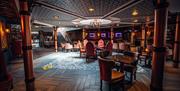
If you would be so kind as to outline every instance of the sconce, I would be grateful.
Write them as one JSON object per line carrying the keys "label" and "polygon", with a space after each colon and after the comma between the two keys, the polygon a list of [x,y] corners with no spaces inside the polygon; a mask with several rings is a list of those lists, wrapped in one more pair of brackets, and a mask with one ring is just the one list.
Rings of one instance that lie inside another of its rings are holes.
{"label": "sconce", "polygon": [[5,31],[7,32],[5,33],[10,33],[10,29],[7,28]]}
{"label": "sconce", "polygon": [[135,32],[132,32],[132,36],[135,36]]}
{"label": "sconce", "polygon": [[100,33],[99,32],[97,33],[98,37],[100,37]]}
{"label": "sconce", "polygon": [[149,35],[150,37],[151,32],[152,31],[148,31],[146,32],[148,37]]}

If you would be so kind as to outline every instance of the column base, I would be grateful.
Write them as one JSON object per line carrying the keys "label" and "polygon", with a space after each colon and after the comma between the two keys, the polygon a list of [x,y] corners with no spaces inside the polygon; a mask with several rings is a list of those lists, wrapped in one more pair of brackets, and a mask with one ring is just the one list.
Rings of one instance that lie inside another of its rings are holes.
{"label": "column base", "polygon": [[150,87],[150,91],[163,91],[163,88],[160,86],[153,86],[151,83]]}
{"label": "column base", "polygon": [[25,80],[26,86],[26,91],[35,91],[35,83],[34,82],[35,78],[31,78],[33,79],[27,79]]}
{"label": "column base", "polygon": [[11,75],[8,75],[8,79],[4,81],[0,81],[0,91],[11,91],[9,90],[13,89],[13,80]]}
{"label": "column base", "polygon": [[179,68],[179,63],[174,63],[173,66],[175,68]]}

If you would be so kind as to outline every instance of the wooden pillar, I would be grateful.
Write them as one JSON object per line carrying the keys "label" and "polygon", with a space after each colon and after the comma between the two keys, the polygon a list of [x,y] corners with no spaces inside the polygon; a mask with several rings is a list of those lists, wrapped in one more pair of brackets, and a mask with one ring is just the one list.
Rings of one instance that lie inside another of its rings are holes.
{"label": "wooden pillar", "polygon": [[58,47],[57,36],[57,27],[54,27],[54,41],[55,51],[57,52],[58,51]]}
{"label": "wooden pillar", "polygon": [[33,69],[33,65],[32,50],[32,44],[31,39],[32,41],[31,34],[31,30],[30,17],[30,13],[28,9],[28,4],[27,0],[19,0],[20,2],[20,12],[21,26],[22,36],[23,52],[24,67],[25,75],[26,91],[33,91],[35,90],[34,85],[34,81],[35,79]]}
{"label": "wooden pillar", "polygon": [[144,31],[145,29],[144,37],[145,35],[144,42],[144,49],[146,49],[147,45],[147,34],[148,28],[148,24],[146,24],[145,27]]}
{"label": "wooden pillar", "polygon": [[166,42],[165,36],[165,32],[167,25],[167,19],[168,13],[167,15],[167,10],[168,2],[167,4],[166,0],[156,0],[155,18],[154,27],[155,25],[154,32],[154,39],[153,46],[154,44],[153,52],[152,63],[152,67],[151,84],[151,91],[163,91],[163,78],[164,66],[164,62],[166,58],[165,53],[166,55],[166,50],[165,46]]}
{"label": "wooden pillar", "polygon": [[114,33],[113,30],[114,32],[114,27],[112,26],[111,25],[110,34],[110,39],[112,44],[113,42]]}
{"label": "wooden pillar", "polygon": [[3,27],[4,25],[2,21],[0,21],[0,91],[10,91],[12,84],[12,79],[11,75],[8,74],[7,68],[4,58],[4,56],[2,48],[2,37],[4,33],[5,35],[4,31],[5,32]]}
{"label": "wooden pillar", "polygon": [[135,26],[133,24],[131,34],[131,44],[134,45],[135,43]]}
{"label": "wooden pillar", "polygon": [[82,33],[82,39],[84,40],[86,36],[85,28],[83,28]]}
{"label": "wooden pillar", "polygon": [[6,66],[3,54],[2,45],[2,36],[4,33],[3,29],[3,25],[1,21],[0,22],[0,60],[1,58],[0,65],[0,80],[6,79],[7,75],[7,66]]}
{"label": "wooden pillar", "polygon": [[175,36],[174,49],[174,56],[173,54],[174,65],[172,65],[176,68],[178,68],[180,59],[180,16],[178,13],[176,20],[176,29]]}
{"label": "wooden pillar", "polygon": [[144,25],[142,25],[142,38],[141,45],[144,49],[145,45],[145,35],[146,33]]}

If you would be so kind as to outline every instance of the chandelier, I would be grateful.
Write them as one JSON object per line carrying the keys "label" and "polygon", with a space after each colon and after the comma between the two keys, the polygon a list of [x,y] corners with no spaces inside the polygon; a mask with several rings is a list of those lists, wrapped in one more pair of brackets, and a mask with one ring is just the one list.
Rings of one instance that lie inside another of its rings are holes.
{"label": "chandelier", "polygon": [[85,19],[87,20],[82,20],[81,19],[80,24],[85,25],[89,25],[95,27],[100,27],[102,25],[106,25],[111,23],[112,21],[111,20],[103,19]]}

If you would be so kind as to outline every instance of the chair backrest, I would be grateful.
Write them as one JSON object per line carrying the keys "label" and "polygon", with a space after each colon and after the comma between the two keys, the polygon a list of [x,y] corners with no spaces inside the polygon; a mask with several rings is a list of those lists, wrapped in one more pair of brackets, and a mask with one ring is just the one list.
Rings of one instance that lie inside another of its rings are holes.
{"label": "chair backrest", "polygon": [[84,40],[83,41],[83,48],[85,48],[87,43],[88,43],[88,40],[86,39]]}
{"label": "chair backrest", "polygon": [[126,43],[123,42],[119,43],[119,49],[122,50],[126,50],[125,45],[125,44]]}
{"label": "chair backrest", "polygon": [[117,43],[113,43],[113,49],[118,49],[118,44]]}
{"label": "chair backrest", "polygon": [[104,46],[104,42],[101,38],[98,42],[98,46],[99,48],[103,48]]}
{"label": "chair backrest", "polygon": [[95,55],[94,45],[90,42],[89,41],[86,45],[86,54],[87,56],[91,56]]}
{"label": "chair backrest", "polygon": [[110,60],[99,57],[98,59],[99,63],[100,73],[100,79],[106,81],[111,81],[111,80],[112,74],[111,76],[112,72],[112,69],[114,65],[114,62]]}

